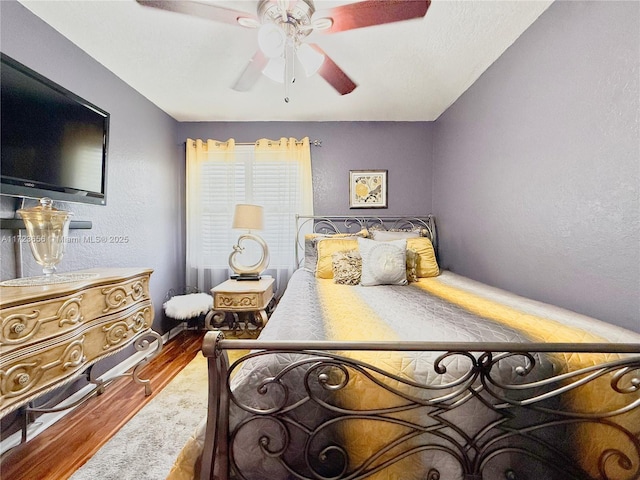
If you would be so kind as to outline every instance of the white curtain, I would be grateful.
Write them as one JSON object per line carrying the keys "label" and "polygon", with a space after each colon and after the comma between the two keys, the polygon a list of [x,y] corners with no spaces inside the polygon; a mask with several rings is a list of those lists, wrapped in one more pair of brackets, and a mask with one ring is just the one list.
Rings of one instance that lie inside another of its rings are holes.
{"label": "white curtain", "polygon": [[187,140],[186,145],[186,244],[186,284],[207,292],[211,288],[229,278],[228,257],[241,232],[231,230],[234,208],[237,203],[255,203],[264,207],[264,230],[257,233],[264,238],[268,245],[270,254],[270,264],[265,274],[275,276],[278,294],[282,294],[290,276],[295,269],[295,214],[313,215],[313,200],[310,147],[308,139],[283,138],[279,140],[260,139],[253,145],[237,145],[233,139],[224,142],[213,140]]}

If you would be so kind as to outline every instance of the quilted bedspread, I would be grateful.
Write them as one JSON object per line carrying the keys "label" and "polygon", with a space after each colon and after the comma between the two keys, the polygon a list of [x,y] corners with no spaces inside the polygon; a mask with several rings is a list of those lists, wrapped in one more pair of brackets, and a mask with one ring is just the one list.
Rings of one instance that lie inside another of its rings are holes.
{"label": "quilted bedspread", "polygon": [[[539,342],[575,343],[584,342],[640,342],[640,335],[591,318],[495,289],[446,271],[434,278],[423,278],[406,286],[347,286],[316,278],[304,269],[293,275],[286,292],[260,336],[260,340],[298,340],[477,342],[501,342],[516,343]],[[305,444],[306,432],[292,433],[287,440],[291,450],[284,458],[286,463],[306,477],[314,478],[306,459],[310,454],[332,460],[352,472],[365,465],[376,480],[405,479],[423,479],[427,470],[436,469],[442,480],[464,478],[461,462],[451,449],[442,431],[434,429],[431,440],[432,448],[419,450],[421,436],[411,434],[405,423],[420,423],[428,436],[434,416],[455,415],[456,437],[478,435],[489,424],[500,419],[494,410],[484,408],[482,394],[477,395],[479,401],[461,401],[459,397],[444,400],[440,409],[415,409],[391,414],[392,422],[379,423],[357,417],[325,427],[332,416],[313,402],[302,402],[306,395],[302,372],[287,379],[287,404],[303,403],[292,413],[294,421],[310,431],[320,428],[317,451]],[[379,380],[396,392],[381,389],[365,375],[356,373],[349,376],[348,385],[334,392],[324,392],[325,400],[340,409],[371,412],[384,407],[403,405],[402,395],[421,396],[411,386],[413,381],[439,387],[439,398],[456,389],[452,386],[470,370],[465,356],[456,355],[438,360],[442,352],[395,352],[334,352],[394,373],[398,377]],[[613,429],[605,423],[577,422],[564,424],[544,440],[548,445],[571,444],[571,456],[577,467],[598,479],[598,460],[607,452],[620,448],[634,465],[625,472],[637,470],[637,452],[621,446],[630,443],[619,436],[640,434],[640,408],[611,419],[622,427]],[[260,454],[258,444],[265,433],[275,436],[281,427],[271,420],[249,421],[250,414],[234,407],[231,417],[231,428],[239,427],[233,450],[234,459],[247,478],[297,478],[279,462]],[[252,408],[267,408],[281,401],[282,392],[275,389],[264,396],[256,394],[256,384],[266,377],[272,377],[300,359],[295,353],[281,353],[248,360],[233,377],[232,389],[237,398],[248,398]],[[611,378],[603,377],[555,398],[546,406],[585,413],[613,410],[629,403],[629,399],[610,388]],[[618,354],[575,354],[536,354],[536,375],[541,378],[618,359]],[[193,478],[204,432],[202,427],[183,449],[170,475],[171,480]],[[417,448],[407,461],[393,462],[378,473],[375,469],[400,451],[391,446],[399,437]],[[518,383],[520,358],[514,357],[501,362],[498,381],[509,384]],[[484,478],[494,478],[490,468],[496,468],[496,478],[503,478],[505,466],[518,462],[506,455],[501,459],[488,457]],[[331,444],[336,438],[348,454],[348,460],[329,449],[320,455],[323,443]],[[329,478],[337,473],[318,466],[320,475]],[[271,443],[269,450],[277,450],[278,446]]]}

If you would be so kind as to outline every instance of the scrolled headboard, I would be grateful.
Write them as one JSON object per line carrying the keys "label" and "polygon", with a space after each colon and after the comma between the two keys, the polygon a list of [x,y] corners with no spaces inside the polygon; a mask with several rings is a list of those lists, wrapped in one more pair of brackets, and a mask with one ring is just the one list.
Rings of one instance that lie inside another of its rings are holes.
{"label": "scrolled headboard", "polygon": [[363,229],[370,229],[375,228],[387,230],[404,229],[424,229],[423,235],[430,239],[433,245],[437,257],[438,253],[438,241],[435,218],[432,214],[424,216],[347,216],[343,215],[317,216],[296,215],[296,264],[300,266],[300,259],[304,257],[304,235],[310,233],[332,234],[337,233],[356,233]]}

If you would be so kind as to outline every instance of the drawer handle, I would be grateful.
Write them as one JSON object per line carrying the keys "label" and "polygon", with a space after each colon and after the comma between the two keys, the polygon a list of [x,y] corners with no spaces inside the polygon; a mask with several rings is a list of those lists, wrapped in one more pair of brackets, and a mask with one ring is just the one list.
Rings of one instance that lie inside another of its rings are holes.
{"label": "drawer handle", "polygon": [[30,376],[26,373],[22,373],[18,375],[17,375],[15,379],[15,381],[18,385],[23,386],[29,383],[30,379]]}
{"label": "drawer handle", "polygon": [[26,327],[23,323],[16,323],[11,327],[11,331],[16,334],[19,335],[23,332],[25,331]]}

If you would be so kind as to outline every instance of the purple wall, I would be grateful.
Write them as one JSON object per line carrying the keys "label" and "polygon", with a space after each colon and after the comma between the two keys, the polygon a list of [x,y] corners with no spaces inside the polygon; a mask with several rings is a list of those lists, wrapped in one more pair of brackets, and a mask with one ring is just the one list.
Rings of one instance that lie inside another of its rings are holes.
{"label": "purple wall", "polygon": [[[190,138],[225,140],[232,137],[239,142],[251,142],[261,138],[279,139],[283,136],[301,138],[308,136],[311,141],[317,139],[322,140],[322,147],[311,146],[315,213],[319,215],[357,215],[361,214],[394,215],[410,214],[423,215],[432,211],[432,124],[428,122],[218,122],[184,122],[178,126],[178,138],[181,143]],[[349,209],[349,188],[348,184],[349,170],[356,169],[388,169],[388,209]]]}
{"label": "purple wall", "polygon": [[[108,207],[72,205],[77,219],[93,220],[92,235],[128,233],[132,239],[128,245],[72,245],[60,268],[67,270],[96,266],[140,265],[155,268],[151,289],[158,312],[165,291],[183,283],[183,216],[184,140],[188,137],[252,141],[259,137],[304,136],[322,140],[322,147],[312,147],[315,209],[317,214],[422,214],[433,211],[438,217],[443,265],[466,276],[638,330],[640,313],[640,167],[639,111],[640,5],[636,2],[557,2],[436,122],[319,122],[177,123],[15,1],[1,3],[1,50],[112,113]],[[350,210],[348,206],[348,173],[350,169],[389,169],[389,209]],[[14,274],[10,245],[2,244],[2,279]],[[2,216],[11,215],[14,202],[1,198]],[[33,261],[24,269],[27,276],[38,273]]]}
{"label": "purple wall", "polygon": [[640,331],[640,153],[639,122],[640,4],[636,2],[588,2],[555,2],[436,123],[434,134],[433,206],[439,222],[441,260],[445,267],[474,279]]}
{"label": "purple wall", "polygon": [[[161,325],[162,303],[167,290],[183,285],[184,275],[182,232],[176,226],[181,224],[183,214],[177,199],[182,197],[184,172],[183,151],[174,141],[177,122],[155,106],[80,49],[15,1],[0,1],[0,43],[2,52],[111,113],[106,206],[59,203],[56,207],[74,212],[74,220],[92,220],[92,230],[75,230],[70,233],[78,237],[120,235],[128,237],[128,243],[98,244],[85,242],[69,244],[65,256],[59,266],[60,272],[97,267],[140,266],[154,268],[150,286],[156,313],[155,329],[162,332],[172,325]],[[12,243],[2,241],[1,279],[15,278],[16,274]],[[24,276],[41,275],[41,268],[34,261],[28,246],[23,244]],[[0,197],[2,217],[12,217],[15,206],[14,198]],[[11,238],[11,230],[1,230],[2,237]],[[38,203],[32,199],[27,207]]]}

